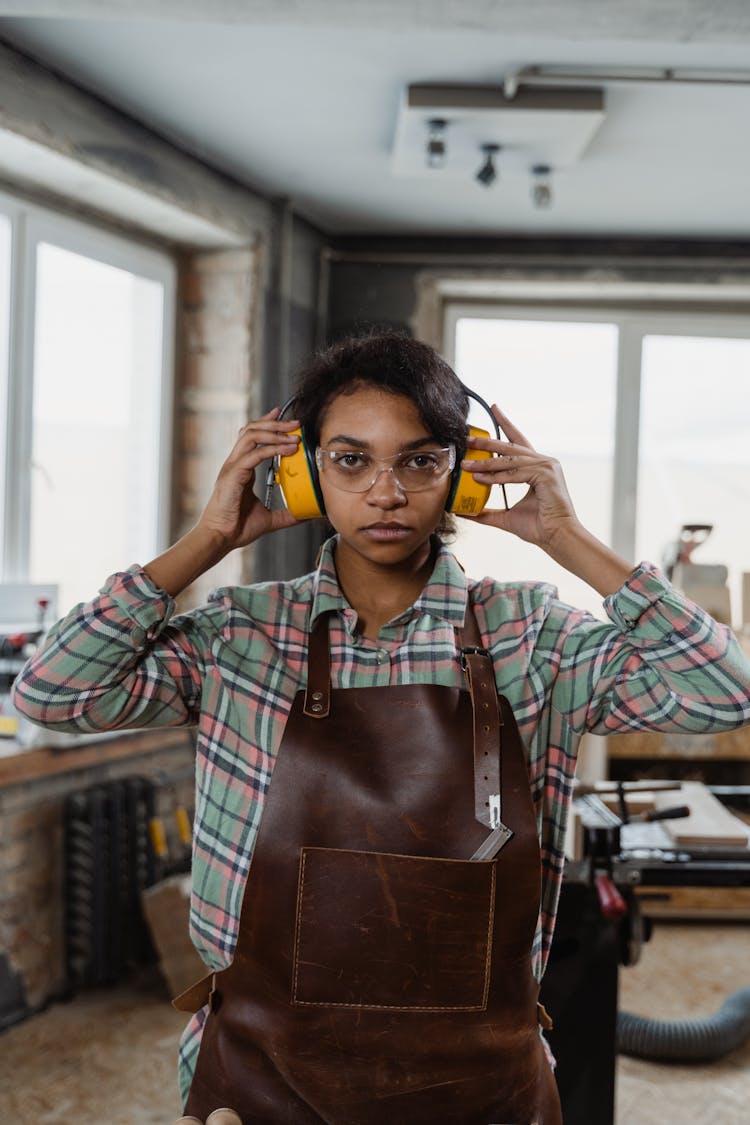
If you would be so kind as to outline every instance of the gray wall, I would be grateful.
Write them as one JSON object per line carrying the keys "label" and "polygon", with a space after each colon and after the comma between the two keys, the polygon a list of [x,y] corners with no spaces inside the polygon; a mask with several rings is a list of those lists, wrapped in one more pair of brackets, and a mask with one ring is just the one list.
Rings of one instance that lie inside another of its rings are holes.
{"label": "gray wall", "polygon": [[575,239],[442,239],[353,238],[333,240],[331,245],[328,314],[328,333],[333,338],[379,324],[413,329],[424,283],[437,277],[494,278],[501,280],[579,280],[587,278],[644,282],[716,284],[750,278],[750,242]]}
{"label": "gray wall", "polygon": [[[268,282],[265,295],[264,364],[265,377],[262,396],[262,409],[266,411],[285,402],[293,393],[295,374],[306,358],[325,342],[326,324],[326,239],[323,233],[293,214],[282,201],[275,205],[272,235],[269,244]],[[312,569],[324,534],[322,520],[279,532],[260,541],[255,552],[254,577],[256,581],[290,578]]]}

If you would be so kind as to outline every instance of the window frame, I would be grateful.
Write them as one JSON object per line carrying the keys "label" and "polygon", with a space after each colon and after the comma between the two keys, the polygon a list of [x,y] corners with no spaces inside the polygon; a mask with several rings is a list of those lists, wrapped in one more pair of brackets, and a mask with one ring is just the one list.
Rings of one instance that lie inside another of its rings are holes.
{"label": "window frame", "polygon": [[11,233],[10,295],[7,371],[0,421],[5,420],[5,458],[0,518],[4,533],[0,569],[0,581],[28,582],[30,553],[31,485],[35,343],[37,246],[48,242],[65,250],[131,272],[162,285],[164,294],[159,405],[159,431],[156,551],[168,546],[171,520],[171,486],[173,455],[175,338],[177,287],[177,262],[167,252],[114,232],[87,220],[77,219],[0,191],[0,213],[9,218]]}
{"label": "window frame", "polygon": [[[443,304],[443,354],[452,366],[455,362],[456,325],[460,318],[613,323],[618,326],[618,349],[610,543],[615,551],[626,558],[634,558],[636,546],[642,344],[647,335],[750,339],[750,285],[661,285],[616,284],[611,287],[547,282],[536,284],[538,299],[533,299],[535,282],[526,282],[516,288],[517,300],[512,299],[513,283],[508,284],[508,300],[500,292],[495,298],[445,297]],[[622,300],[623,290],[628,290],[632,305]],[[725,311],[727,302],[736,302],[736,311]],[[638,300],[649,303],[649,308],[634,304]]]}

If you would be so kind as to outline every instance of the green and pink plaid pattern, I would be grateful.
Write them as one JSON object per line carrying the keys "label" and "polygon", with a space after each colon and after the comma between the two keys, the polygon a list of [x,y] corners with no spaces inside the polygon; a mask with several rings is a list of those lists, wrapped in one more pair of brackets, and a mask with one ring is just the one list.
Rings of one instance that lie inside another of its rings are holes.
{"label": "green and pink plaid pattern", "polygon": [[[542,907],[534,948],[535,973],[541,978],[549,950],[562,875],[564,833],[578,743],[584,731],[606,734],[644,729],[691,732],[730,730],[750,720],[750,665],[730,631],[674,590],[655,567],[642,563],[620,591],[604,601],[611,624],[560,603],[550,585],[469,581],[448,549],[440,549],[432,578],[413,607],[385,626],[376,642],[356,636],[356,615],[339,588],[334,563],[335,540],[327,541],[316,571],[292,581],[216,590],[207,607],[174,616],[174,604],[137,565],[111,577],[95,600],[77,607],[53,629],[16,681],[14,703],[29,719],[55,730],[89,732],[141,727],[196,725],[197,747],[191,935],[208,967],[221,969],[232,960],[241,902],[267,788],[293,697],[305,683],[308,629],[321,612],[335,610],[331,623],[332,685],[339,688],[421,683],[463,686],[454,631],[463,625],[467,596],[475,603],[479,627],[493,656],[497,688],[512,705],[528,754],[529,780],[537,810],[543,865]],[[201,1013],[187,1027],[181,1054],[181,1087],[187,1091],[200,1039]]]}

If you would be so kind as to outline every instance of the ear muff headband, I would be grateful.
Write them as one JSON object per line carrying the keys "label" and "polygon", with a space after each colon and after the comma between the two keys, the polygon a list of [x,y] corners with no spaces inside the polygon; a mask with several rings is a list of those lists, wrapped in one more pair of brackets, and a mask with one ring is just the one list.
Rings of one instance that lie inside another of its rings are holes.
{"label": "ear muff headband", "polygon": [[[466,445],[463,449],[457,450],[456,464],[452,472],[453,482],[446,501],[445,507],[447,511],[461,515],[477,515],[487,505],[492,486],[479,484],[469,472],[461,468],[461,460],[466,454]],[[502,440],[502,434],[491,408],[483,398],[464,384],[460,384],[466,395],[477,402],[491,418],[495,436],[498,440]],[[468,426],[468,436],[489,438],[491,433],[478,427]],[[473,449],[470,454],[473,460],[489,459],[492,455],[485,450]],[[505,507],[509,507],[504,485],[501,485]]]}
{"label": "ear muff headband", "polygon": [[[326,514],[314,449],[308,444],[304,430],[293,431],[301,436],[297,451],[289,456],[274,458],[266,478],[265,507],[270,507],[274,483],[279,485],[287,508],[298,519],[318,518]],[[456,463],[451,475],[452,480],[445,505],[445,510],[458,514],[477,515],[486,505],[491,487],[477,483],[471,474],[461,468],[460,462],[467,448],[457,449]],[[462,384],[465,394],[480,404],[492,420],[495,436],[502,441],[502,434],[489,406],[478,394]],[[294,395],[282,405],[278,418],[282,419],[296,401]],[[469,436],[490,437],[489,432],[470,425]],[[487,451],[472,450],[472,457],[477,460],[491,457]],[[506,509],[508,504],[503,486],[503,493]]]}

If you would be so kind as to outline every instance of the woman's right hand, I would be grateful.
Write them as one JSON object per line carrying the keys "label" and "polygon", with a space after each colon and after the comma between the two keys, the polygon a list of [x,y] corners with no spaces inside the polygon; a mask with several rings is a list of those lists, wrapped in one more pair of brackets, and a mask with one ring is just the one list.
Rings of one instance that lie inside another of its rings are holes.
{"label": "woman's right hand", "polygon": [[261,462],[277,455],[290,455],[298,449],[299,437],[289,432],[300,426],[297,420],[278,420],[279,408],[275,408],[261,418],[242,427],[234,447],[219,472],[211,497],[195,526],[166,551],[144,567],[154,584],[172,596],[177,596],[197,578],[218,563],[233,549],[247,545],[268,532],[291,526],[299,522],[286,510],[268,510],[253,491],[256,468]]}
{"label": "woman's right hand", "polygon": [[238,438],[229,456],[220,469],[212,494],[196,526],[216,536],[223,544],[226,552],[247,545],[269,532],[294,525],[298,522],[286,509],[273,511],[266,508],[254,491],[256,469],[261,462],[277,455],[290,455],[296,451],[300,438],[291,431],[299,427],[299,421],[292,419],[278,420],[278,406],[257,420],[250,421],[240,429]]}

